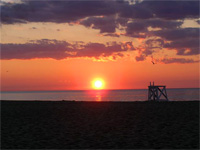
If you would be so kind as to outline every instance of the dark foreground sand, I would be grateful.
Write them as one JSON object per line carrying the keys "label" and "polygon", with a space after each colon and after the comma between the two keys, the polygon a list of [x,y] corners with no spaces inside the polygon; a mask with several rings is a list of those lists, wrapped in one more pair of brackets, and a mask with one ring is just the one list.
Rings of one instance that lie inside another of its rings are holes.
{"label": "dark foreground sand", "polygon": [[156,148],[175,149],[199,149],[199,101],[187,102],[114,102],[66,102],[62,101],[58,102],[27,102],[1,101],[1,149],[68,149],[72,148],[77,149],[83,148],[96,149],[102,148],[123,149],[127,148],[132,149],[152,149]]}

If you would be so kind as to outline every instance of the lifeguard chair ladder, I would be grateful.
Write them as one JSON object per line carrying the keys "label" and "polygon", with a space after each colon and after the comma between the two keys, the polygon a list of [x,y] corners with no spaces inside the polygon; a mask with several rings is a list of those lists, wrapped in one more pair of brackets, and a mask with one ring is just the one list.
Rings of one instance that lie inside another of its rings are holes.
{"label": "lifeguard chair ladder", "polygon": [[[155,86],[153,81],[153,85],[152,86],[150,81],[150,86],[148,86],[148,101],[168,101],[168,98],[166,90],[166,86],[160,85]],[[160,99],[161,97],[161,96],[165,99]]]}

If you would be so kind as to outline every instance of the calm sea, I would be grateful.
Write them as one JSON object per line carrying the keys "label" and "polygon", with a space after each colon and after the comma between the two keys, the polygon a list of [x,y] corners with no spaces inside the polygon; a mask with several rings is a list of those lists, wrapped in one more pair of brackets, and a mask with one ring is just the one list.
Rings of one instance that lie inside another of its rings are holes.
{"label": "calm sea", "polygon": [[[136,90],[105,90],[77,91],[41,91],[21,92],[1,92],[1,100],[51,100],[55,101],[60,100],[65,100],[86,101],[145,101],[147,100],[148,90],[146,89],[140,89]],[[190,89],[167,89],[168,99],[172,101],[185,101],[200,100],[200,89],[198,88],[194,88]]]}

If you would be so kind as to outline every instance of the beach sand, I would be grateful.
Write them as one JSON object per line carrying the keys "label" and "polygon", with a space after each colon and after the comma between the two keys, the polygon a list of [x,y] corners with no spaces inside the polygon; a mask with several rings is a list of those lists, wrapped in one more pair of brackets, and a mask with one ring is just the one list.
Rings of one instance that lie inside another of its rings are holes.
{"label": "beach sand", "polygon": [[106,148],[117,149],[152,149],[156,148],[175,149],[199,149],[199,101],[183,102],[73,102],[61,101],[57,102],[49,101],[1,101],[1,149],[78,149],[82,148],[87,149],[102,149]]}

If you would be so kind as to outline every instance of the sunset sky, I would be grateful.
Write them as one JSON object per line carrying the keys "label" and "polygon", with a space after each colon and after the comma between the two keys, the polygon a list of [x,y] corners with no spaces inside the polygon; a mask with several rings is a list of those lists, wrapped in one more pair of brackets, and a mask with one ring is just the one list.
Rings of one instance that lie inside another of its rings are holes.
{"label": "sunset sky", "polygon": [[95,79],[100,79],[104,81],[104,85],[103,89],[146,89],[150,81],[154,81],[157,84],[165,85],[169,88],[199,88],[199,29],[200,25],[199,12],[199,1],[126,1],[87,1],[83,0],[67,1],[63,1],[43,0],[39,1],[23,0],[5,0],[0,2],[1,8],[1,91],[27,91],[50,90],[86,90],[95,88],[93,83]]}

